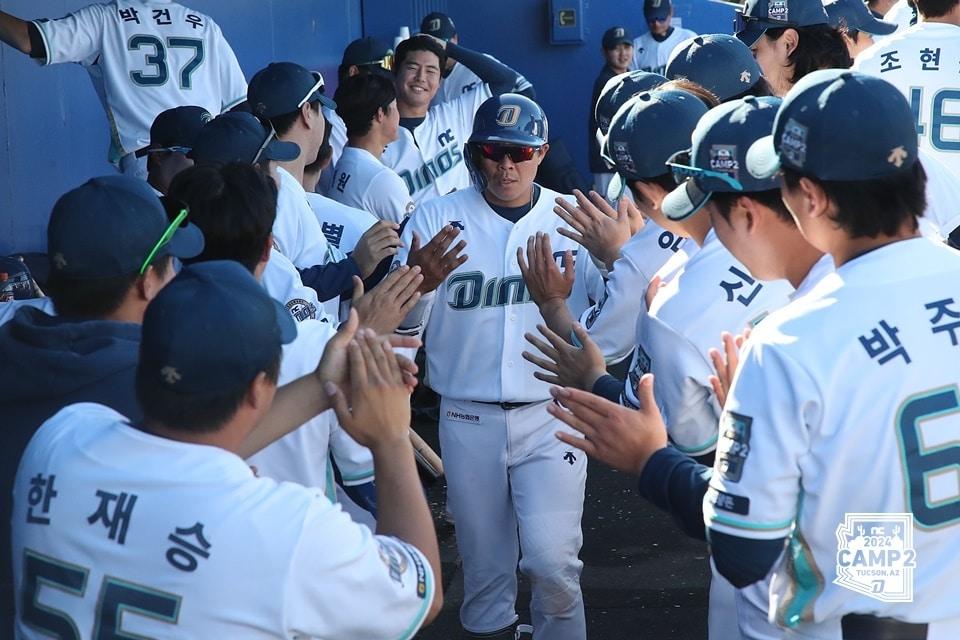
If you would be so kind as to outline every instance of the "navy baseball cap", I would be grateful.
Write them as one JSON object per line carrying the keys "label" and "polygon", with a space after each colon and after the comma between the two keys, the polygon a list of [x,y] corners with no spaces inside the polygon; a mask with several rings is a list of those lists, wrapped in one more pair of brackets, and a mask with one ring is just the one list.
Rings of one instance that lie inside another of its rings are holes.
{"label": "navy baseball cap", "polygon": [[672,9],[672,5],[670,0],[644,0],[643,12],[645,18],[648,22],[653,19],[663,20],[666,19]]}
{"label": "navy baseball cap", "polygon": [[297,335],[295,321],[283,305],[273,299],[247,269],[236,261],[208,261],[184,267],[176,277],[164,287],[147,307],[143,322],[138,377],[145,377],[155,385],[183,395],[225,392],[250,384],[257,374],[269,367],[282,345],[290,343]]}
{"label": "navy baseball cap", "polygon": [[603,35],[602,42],[603,48],[608,50],[616,48],[619,44],[628,44],[632,46],[633,40],[628,29],[621,26],[610,27]]}
{"label": "navy baseball cap", "polygon": [[393,50],[385,43],[373,37],[365,37],[352,41],[345,49],[342,58],[341,64],[346,65],[355,65],[359,66],[376,64],[383,67],[383,61],[393,55]]}
{"label": "navy baseball cap", "polygon": [[797,28],[829,23],[828,17],[820,0],[747,0],[741,11],[736,13],[734,28],[736,36],[750,48],[768,29],[790,27]]}
{"label": "navy baseball cap", "polygon": [[298,64],[291,62],[275,62],[257,72],[248,85],[248,100],[252,113],[259,117],[269,119],[296,111],[305,103],[319,101],[323,106],[332,110],[336,110],[336,103],[324,95],[324,80],[321,74],[313,72]]}
{"label": "navy baseball cap", "polygon": [[261,122],[252,114],[244,112],[228,112],[215,118],[205,125],[198,136],[192,150],[187,156],[202,164],[238,162],[254,164],[260,160],[265,159],[283,162],[293,160],[300,155],[300,146],[293,142],[277,140],[273,130],[267,130]]}
{"label": "navy baseball cap", "polygon": [[697,35],[680,43],[672,52],[666,66],[665,74],[668,79],[686,78],[708,89],[722,101],[744,93],[756,84],[762,78],[762,72],[751,51],[745,44],[733,36],[722,34]]}
{"label": "navy baseball cap", "polygon": [[908,170],[917,159],[918,141],[911,107],[899,90],[884,80],[846,69],[829,69],[809,73],[787,93],[777,114],[772,133],[752,145],[746,158],[747,170],[756,177],[772,177],[783,166],[822,180],[859,181],[884,177]]}
{"label": "navy baseball cap", "polygon": [[454,23],[448,15],[438,12],[431,12],[421,20],[420,33],[427,34],[446,41],[458,34]]}
{"label": "navy baseball cap", "polygon": [[664,198],[661,209],[666,217],[673,220],[682,220],[700,210],[708,201],[713,192],[756,192],[777,189],[780,183],[776,177],[756,178],[746,171],[746,155],[751,145],[771,130],[781,99],[773,97],[750,97],[718,105],[703,116],[693,131],[691,148],[675,155],[668,163],[679,186]]}
{"label": "navy baseball cap", "polygon": [[877,19],[862,0],[834,0],[823,5],[828,16],[829,24],[835,28],[843,28],[853,31],[860,31],[874,35],[888,35],[897,30],[897,24]]}
{"label": "navy baseball cap", "polygon": [[616,75],[606,82],[595,105],[595,115],[599,131],[605,136],[608,131],[613,117],[622,106],[635,95],[650,90],[667,81],[666,77],[656,73],[641,71],[632,71]]}
{"label": "navy baseball cap", "polygon": [[[167,232],[170,224],[165,208],[146,181],[121,175],[94,178],[63,195],[54,205],[47,231],[49,261],[52,271],[72,279],[102,279],[123,276],[136,273]],[[195,257],[203,250],[204,242],[202,232],[191,223],[179,227],[156,251],[155,258],[169,255],[184,259]]]}
{"label": "navy baseball cap", "polygon": [[163,111],[155,118],[150,130],[150,143],[147,147],[140,149],[135,152],[136,157],[142,157],[154,151],[177,151],[185,154],[191,149],[200,131],[206,123],[212,120],[212,116],[204,107],[194,106],[181,106]]}
{"label": "navy baseball cap", "polygon": [[617,112],[612,121],[607,138],[608,150],[617,171],[607,195],[609,200],[617,201],[624,190],[625,182],[661,176],[669,170],[665,163],[676,153],[689,147],[691,134],[700,118],[707,112],[707,108],[699,98],[684,91],[670,90],[643,92],[632,98]]}

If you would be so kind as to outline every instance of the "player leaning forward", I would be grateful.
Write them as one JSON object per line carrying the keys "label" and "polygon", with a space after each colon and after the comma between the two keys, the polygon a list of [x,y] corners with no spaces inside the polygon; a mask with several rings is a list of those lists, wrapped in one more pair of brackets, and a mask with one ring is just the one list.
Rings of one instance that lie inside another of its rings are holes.
{"label": "player leaning forward", "polygon": [[[421,238],[433,238],[446,224],[458,227],[471,255],[437,287],[435,294],[426,296],[401,327],[426,332],[427,381],[441,395],[440,440],[447,471],[449,504],[457,524],[457,543],[463,560],[465,593],[460,620],[469,634],[510,638],[516,621],[517,563],[532,583],[531,614],[535,639],[585,639],[584,609],[579,583],[582,509],[586,471],[585,459],[555,439],[554,432],[563,426],[546,413],[550,388],[533,377],[534,367],[521,358],[525,334],[544,321],[528,295],[515,256],[535,232],[547,233],[558,252],[576,251],[577,244],[555,232],[559,222],[552,210],[558,194],[533,183],[537,169],[548,150],[546,116],[537,104],[521,95],[507,94],[486,100],[479,108],[464,155],[475,186],[422,204],[404,231],[404,246],[412,247],[414,233]],[[578,275],[569,303],[576,314],[588,305],[587,286],[603,287],[589,258],[576,261]],[[411,250],[409,263],[419,263],[424,258]]]}

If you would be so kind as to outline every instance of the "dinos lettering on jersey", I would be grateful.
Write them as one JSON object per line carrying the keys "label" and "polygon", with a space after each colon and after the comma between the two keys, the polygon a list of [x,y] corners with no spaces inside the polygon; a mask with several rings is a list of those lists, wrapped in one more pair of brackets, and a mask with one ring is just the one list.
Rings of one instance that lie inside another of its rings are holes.
{"label": "dinos lettering on jersey", "polygon": [[454,310],[467,310],[528,303],[532,301],[522,276],[516,275],[486,280],[483,273],[479,271],[471,271],[452,275],[447,281],[447,304]]}
{"label": "dinos lettering on jersey", "polygon": [[663,249],[669,249],[673,252],[678,252],[685,239],[669,231],[663,231],[660,235],[658,239],[659,246]]}
{"label": "dinos lettering on jersey", "polygon": [[[450,134],[449,139],[451,146],[445,148],[433,158],[427,161],[412,173],[407,170],[400,171],[399,175],[404,179],[410,196],[429,187],[436,179],[450,171],[455,167],[463,162],[462,152],[456,143],[456,138]],[[439,137],[442,138],[447,135],[449,131]]]}

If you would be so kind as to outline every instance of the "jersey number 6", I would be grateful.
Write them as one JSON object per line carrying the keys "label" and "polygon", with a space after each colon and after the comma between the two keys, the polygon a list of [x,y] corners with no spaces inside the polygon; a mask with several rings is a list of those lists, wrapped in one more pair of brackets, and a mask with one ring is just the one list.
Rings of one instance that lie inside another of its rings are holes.
{"label": "jersey number 6", "polygon": [[[960,403],[960,391],[955,384],[914,395],[902,402],[897,413],[897,425],[905,477],[907,501],[918,525],[927,529],[948,525],[960,519],[960,498],[947,488],[955,485],[960,461]],[[930,494],[932,488],[939,488],[932,500]],[[944,429],[944,422],[934,428],[935,422],[948,420]]]}
{"label": "jersey number 6", "polygon": [[[82,598],[86,592],[89,570],[28,550],[24,554],[23,583],[20,595],[20,607],[23,622],[28,626],[65,640],[78,640],[87,635],[80,632],[75,622],[68,614],[38,602],[39,590],[43,587],[54,589]],[[121,630],[122,614],[126,611],[176,625],[179,615],[181,597],[105,575],[97,600],[92,638],[96,640],[142,640],[146,637]]]}
{"label": "jersey number 6", "polygon": [[192,75],[204,60],[204,52],[203,41],[195,38],[177,37],[170,37],[166,39],[166,47],[162,40],[154,35],[132,35],[128,42],[128,51],[139,51],[146,48],[153,51],[145,54],[146,65],[155,66],[155,72],[151,74],[141,71],[131,71],[130,76],[133,82],[140,86],[160,86],[165,84],[170,76],[167,63],[167,50],[178,48],[192,49],[195,55],[180,69],[179,76],[180,88],[188,90],[192,88]]}

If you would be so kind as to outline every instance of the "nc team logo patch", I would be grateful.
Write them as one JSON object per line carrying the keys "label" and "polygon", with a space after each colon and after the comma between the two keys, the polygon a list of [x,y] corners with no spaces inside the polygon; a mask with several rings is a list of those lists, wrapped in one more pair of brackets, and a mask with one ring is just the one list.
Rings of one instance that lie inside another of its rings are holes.
{"label": "nc team logo patch", "polygon": [[768,19],[773,21],[784,22],[788,22],[788,0],[770,0],[768,4]]}
{"label": "nc team logo patch", "polygon": [[288,301],[285,306],[297,322],[300,322],[309,319],[315,319],[317,310],[315,305],[305,299],[295,298]]}
{"label": "nc team logo patch", "polygon": [[737,145],[712,145],[709,151],[710,157],[709,162],[711,170],[729,175],[735,179],[739,178],[739,165],[737,159]]}
{"label": "nc team logo patch", "polygon": [[521,111],[520,107],[513,105],[505,105],[500,107],[496,119],[497,124],[503,127],[513,127],[519,122]]}
{"label": "nc team logo patch", "polygon": [[791,117],[787,122],[781,136],[781,154],[795,166],[802,168],[805,164],[807,149],[808,128],[798,123]]}
{"label": "nc team logo patch", "polygon": [[844,522],[837,527],[837,576],[832,583],[883,602],[913,602],[914,580],[914,571],[916,567],[916,553],[913,546],[913,515],[909,513],[846,513]]}
{"label": "nc team logo patch", "polygon": [[617,38],[620,38],[624,37],[625,33],[624,29],[622,28],[615,28],[613,36]]}

